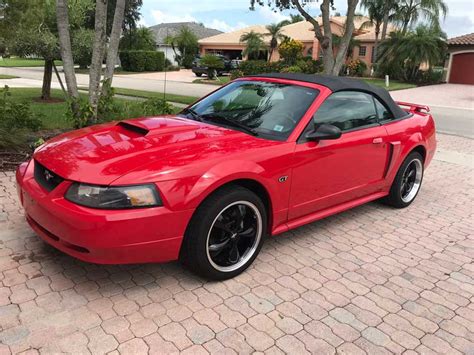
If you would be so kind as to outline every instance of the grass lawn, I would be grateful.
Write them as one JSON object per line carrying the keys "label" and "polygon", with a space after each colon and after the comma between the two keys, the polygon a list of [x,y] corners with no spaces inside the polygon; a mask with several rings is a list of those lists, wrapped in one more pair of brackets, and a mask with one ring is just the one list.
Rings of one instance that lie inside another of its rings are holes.
{"label": "grass lawn", "polygon": [[[2,58],[4,59],[0,59],[0,67],[43,67],[44,65],[44,60],[40,59],[24,58]],[[56,66],[57,65],[62,65],[62,61],[55,61]]]}
{"label": "grass lawn", "polygon": [[[10,99],[20,102],[29,103],[32,111],[36,113],[42,114],[43,128],[47,130],[54,129],[73,129],[73,122],[66,117],[67,107],[64,101],[64,96],[61,90],[57,89],[52,89],[51,94],[53,101],[59,101],[57,102],[40,102],[38,101],[41,94],[41,88],[10,88],[11,95]],[[136,101],[133,101],[120,98],[115,98],[116,102],[119,104],[124,105],[128,104],[135,105],[140,104]],[[137,112],[135,115],[136,108],[130,110],[132,116],[128,117],[117,117],[117,120],[121,119],[138,117],[141,115]],[[179,112],[181,108],[176,108],[174,112]],[[81,93],[81,96],[86,97],[86,94]]]}
{"label": "grass lawn", "polygon": [[8,75],[4,74],[0,74],[0,79],[10,79],[19,78],[16,76]]}
{"label": "grass lawn", "polygon": [[392,91],[406,89],[413,88],[417,86],[414,84],[402,82],[394,80],[390,80],[390,86],[387,88],[385,85],[385,81],[384,79],[376,78],[363,78],[362,80],[366,81],[368,83],[373,85],[382,87],[388,90],[388,91]]}
{"label": "grass lawn", "polygon": [[[118,88],[114,88],[116,94],[129,96],[133,97],[150,98],[163,98],[163,93],[157,92],[130,89]],[[198,97],[179,95],[167,93],[166,98],[167,101],[185,104],[191,104],[198,100]]]}
{"label": "grass lawn", "polygon": [[220,76],[219,75],[218,80],[209,80],[207,77],[205,78],[196,79],[192,82],[194,83],[207,84],[215,85],[219,85],[218,86],[226,84],[229,82],[230,82],[230,76]]}

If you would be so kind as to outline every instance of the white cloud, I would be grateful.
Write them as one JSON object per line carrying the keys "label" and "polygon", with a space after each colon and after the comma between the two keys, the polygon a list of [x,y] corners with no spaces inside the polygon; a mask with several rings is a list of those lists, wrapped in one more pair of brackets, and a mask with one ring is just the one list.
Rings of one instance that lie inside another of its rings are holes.
{"label": "white cloud", "polygon": [[243,22],[239,22],[234,26],[229,25],[228,23],[222,20],[214,19],[212,21],[204,22],[205,27],[216,29],[224,32],[228,32],[236,30],[242,28],[249,26]]}
{"label": "white cloud", "polygon": [[168,12],[164,12],[159,10],[152,10],[152,15],[157,24],[162,23],[186,22],[198,22],[196,18],[191,15],[190,13],[186,14],[182,14],[166,11]]}

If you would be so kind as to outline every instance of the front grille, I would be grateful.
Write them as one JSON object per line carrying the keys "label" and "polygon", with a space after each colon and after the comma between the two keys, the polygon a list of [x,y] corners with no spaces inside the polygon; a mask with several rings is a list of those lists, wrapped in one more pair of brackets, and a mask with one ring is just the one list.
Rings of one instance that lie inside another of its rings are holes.
{"label": "front grille", "polygon": [[64,179],[59,176],[51,171],[47,169],[36,161],[34,161],[34,175],[36,182],[48,191],[51,191],[57,187]]}

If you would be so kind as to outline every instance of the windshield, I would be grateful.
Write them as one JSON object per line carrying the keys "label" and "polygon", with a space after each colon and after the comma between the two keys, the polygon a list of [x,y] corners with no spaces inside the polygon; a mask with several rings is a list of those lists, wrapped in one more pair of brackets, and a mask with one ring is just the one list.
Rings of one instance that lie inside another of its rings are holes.
{"label": "windshield", "polygon": [[284,140],[289,136],[319,93],[316,89],[295,85],[257,81],[236,81],[217,91],[181,113],[192,119],[199,119],[208,123],[222,125],[256,135],[278,140]]}

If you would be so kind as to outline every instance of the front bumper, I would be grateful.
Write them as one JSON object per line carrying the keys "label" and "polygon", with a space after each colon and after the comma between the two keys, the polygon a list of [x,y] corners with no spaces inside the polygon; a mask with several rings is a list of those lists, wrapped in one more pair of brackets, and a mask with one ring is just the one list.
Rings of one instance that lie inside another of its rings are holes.
{"label": "front bumper", "polygon": [[171,261],[178,258],[182,240],[187,225],[194,210],[180,211],[172,211],[165,207],[122,210],[102,210],[83,207],[70,202],[63,197],[72,182],[66,180],[49,193],[35,181],[33,174],[33,161],[26,167],[22,166],[17,170],[16,179],[19,198],[24,208],[27,221],[40,238],[54,247],[74,257],[84,261],[102,264],[121,264]]}

